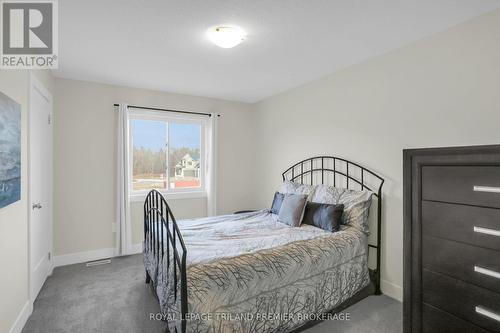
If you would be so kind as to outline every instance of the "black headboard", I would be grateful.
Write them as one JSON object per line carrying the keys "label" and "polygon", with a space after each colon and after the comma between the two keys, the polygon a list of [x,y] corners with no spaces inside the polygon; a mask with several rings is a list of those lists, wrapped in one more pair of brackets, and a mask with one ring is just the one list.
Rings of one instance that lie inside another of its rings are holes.
{"label": "black headboard", "polygon": [[318,156],[303,160],[293,165],[282,173],[283,181],[287,180],[302,184],[316,185],[323,184],[338,187],[356,190],[368,190],[373,192],[377,200],[377,220],[376,229],[377,240],[376,244],[369,244],[369,247],[376,250],[376,270],[370,272],[375,285],[375,294],[380,294],[381,247],[381,232],[382,228],[381,224],[382,214],[382,187],[384,183],[384,179],[375,173],[364,167],[358,164],[339,157],[327,156]]}

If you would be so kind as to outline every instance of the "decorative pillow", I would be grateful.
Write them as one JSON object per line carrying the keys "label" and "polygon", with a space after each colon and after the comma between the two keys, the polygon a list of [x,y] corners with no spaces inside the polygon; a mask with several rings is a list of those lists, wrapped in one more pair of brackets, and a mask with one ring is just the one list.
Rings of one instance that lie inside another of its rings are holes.
{"label": "decorative pillow", "polygon": [[293,227],[299,227],[301,223],[304,213],[305,208],[307,201],[307,195],[297,194],[285,194],[279,213],[278,218],[278,222],[284,223],[289,225]]}
{"label": "decorative pillow", "polygon": [[324,185],[318,185],[315,190],[311,199],[311,201],[319,203],[338,204],[344,204],[344,212],[342,218],[342,224],[356,226],[366,233],[369,234],[368,219],[373,193],[367,190],[359,191]]}
{"label": "decorative pillow", "polygon": [[315,187],[311,185],[301,184],[289,181],[290,180],[285,180],[282,185],[280,192],[286,194],[304,194],[308,196],[308,200],[310,201],[314,191]]}
{"label": "decorative pillow", "polygon": [[344,204],[327,204],[311,202],[307,202],[302,223],[312,225],[327,231],[334,232],[338,231],[340,228],[341,220],[344,209]]}
{"label": "decorative pillow", "polygon": [[316,186],[315,190],[311,198],[311,201],[319,203],[337,204],[341,196],[345,190],[344,188],[339,188],[331,186],[321,184]]}
{"label": "decorative pillow", "polygon": [[283,193],[275,192],[272,204],[270,211],[272,213],[278,215],[284,198],[284,194]]}

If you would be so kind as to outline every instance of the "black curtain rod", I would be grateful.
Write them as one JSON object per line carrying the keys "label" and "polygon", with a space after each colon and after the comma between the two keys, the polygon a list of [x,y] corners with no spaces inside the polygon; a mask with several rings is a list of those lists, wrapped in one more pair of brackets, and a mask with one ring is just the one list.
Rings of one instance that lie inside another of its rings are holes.
{"label": "black curtain rod", "polygon": [[[161,108],[149,107],[132,105],[128,105],[129,108],[142,109],[146,110],[163,111],[178,113],[189,114],[202,115],[206,116],[211,117],[211,114],[209,113],[205,113],[189,111],[175,110]],[[117,107],[120,105],[115,103],[113,106]],[[218,117],[220,117],[220,114],[217,114]]]}

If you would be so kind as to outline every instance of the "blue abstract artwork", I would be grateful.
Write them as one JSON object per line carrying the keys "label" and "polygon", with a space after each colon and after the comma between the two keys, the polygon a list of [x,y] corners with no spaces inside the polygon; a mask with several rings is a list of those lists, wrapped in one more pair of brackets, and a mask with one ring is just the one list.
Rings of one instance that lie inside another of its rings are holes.
{"label": "blue abstract artwork", "polygon": [[0,92],[0,209],[20,200],[21,188],[21,108],[19,104],[4,94]]}

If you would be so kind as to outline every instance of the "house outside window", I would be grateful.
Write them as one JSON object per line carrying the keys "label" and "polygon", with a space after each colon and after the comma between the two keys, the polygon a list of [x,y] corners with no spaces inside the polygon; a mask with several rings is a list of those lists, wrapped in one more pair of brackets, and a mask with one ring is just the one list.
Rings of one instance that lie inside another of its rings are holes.
{"label": "house outside window", "polygon": [[195,155],[195,158],[188,153],[183,156],[181,160],[176,164],[175,169],[175,178],[184,181],[178,185],[184,186],[196,186],[199,181],[200,175],[200,157]]}

